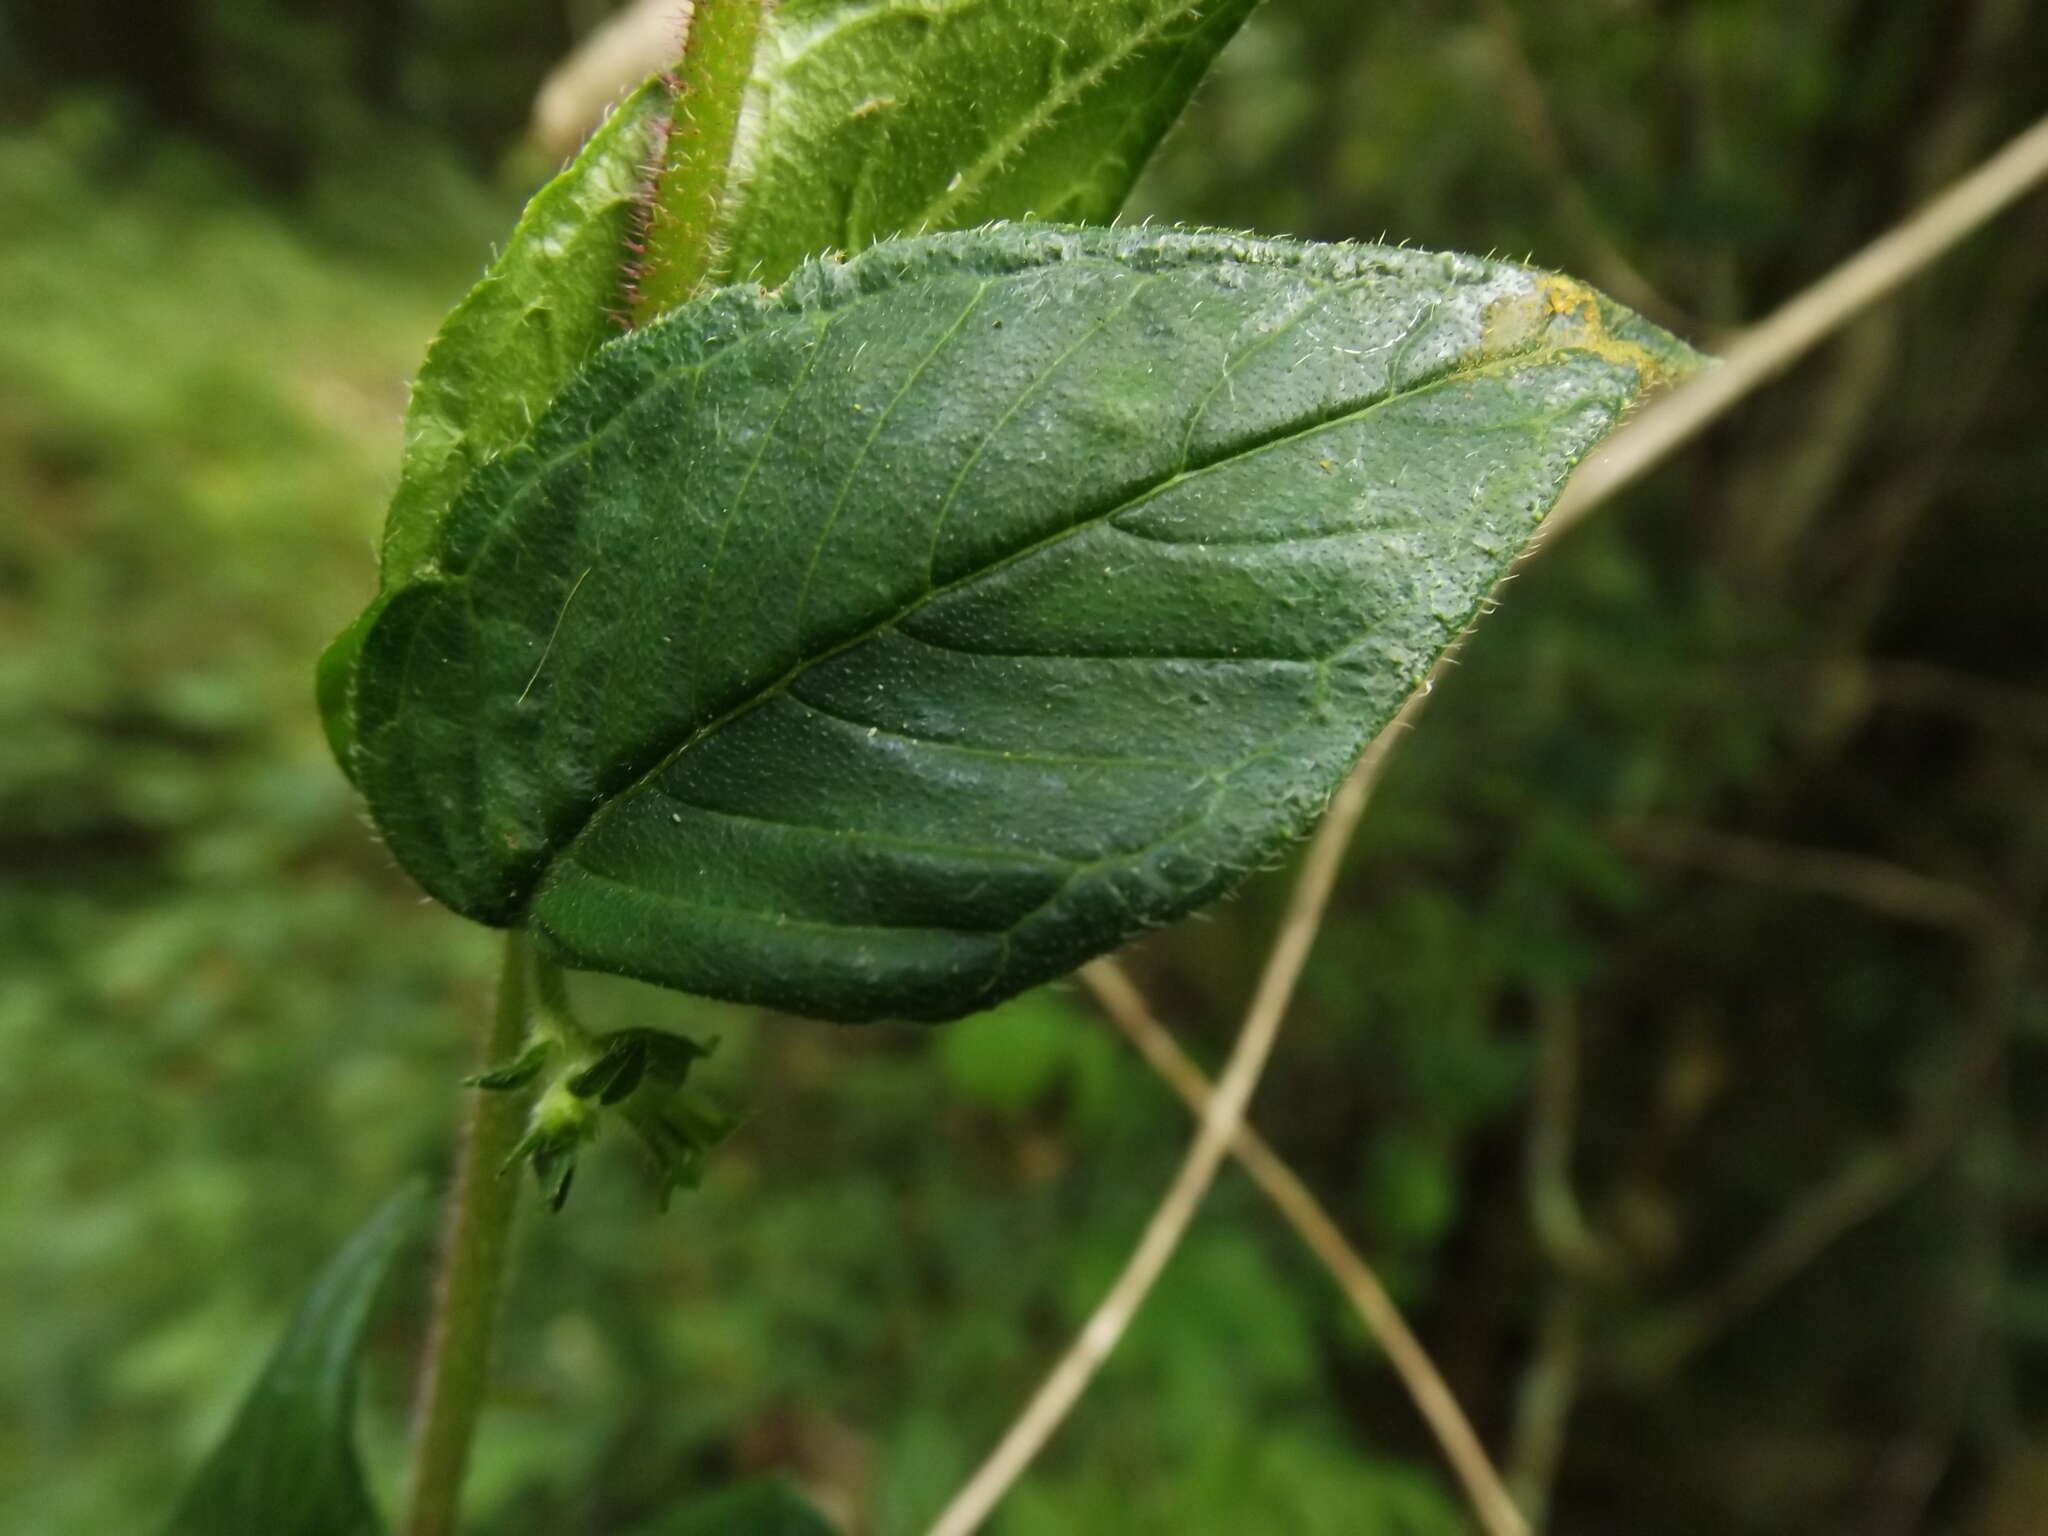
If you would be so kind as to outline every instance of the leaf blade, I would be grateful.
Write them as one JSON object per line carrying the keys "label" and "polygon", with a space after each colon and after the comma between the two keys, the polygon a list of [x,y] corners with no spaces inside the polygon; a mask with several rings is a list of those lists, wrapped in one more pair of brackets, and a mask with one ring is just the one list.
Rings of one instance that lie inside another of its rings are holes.
{"label": "leaf blade", "polygon": [[369,1494],[355,1447],[353,1424],[358,1353],[377,1292],[398,1249],[417,1226],[425,1200],[416,1187],[392,1198],[354,1235],[317,1278],[227,1433],[188,1486],[164,1536],[238,1536],[258,1529],[300,1536],[373,1536],[385,1529]]}
{"label": "leaf blade", "polygon": [[408,409],[400,488],[386,525],[382,551],[385,584],[408,578],[429,560],[442,516],[476,467],[519,443],[561,389],[599,347],[623,328],[621,305],[628,274],[625,241],[647,195],[650,158],[673,105],[668,85],[657,79],[645,83],[612,112],[571,164],[530,199],[498,259],[443,322],[415,381]]}
{"label": "leaf blade", "polygon": [[[1027,216],[1082,222],[1106,221],[1118,211],[1138,173],[1219,52],[1257,0],[963,0],[940,6],[900,0],[797,0],[761,11],[760,0],[721,0],[721,9],[749,12],[730,28],[745,31],[751,66],[737,120],[712,136],[731,148],[706,224],[676,223],[674,266],[687,277],[778,284],[802,261],[830,250],[853,254],[882,238]],[[695,295],[693,284],[662,277],[657,285],[668,304]],[[669,262],[664,232],[655,230],[649,261],[657,273]]]}
{"label": "leaf blade", "polygon": [[484,921],[529,921],[567,963],[828,1017],[949,1017],[999,1000],[1215,895],[1306,825],[1350,761],[1477,609],[1575,463],[1653,376],[1691,365],[1680,343],[1649,350],[1569,281],[1496,262],[1217,236],[1024,228],[888,244],[851,263],[809,266],[779,295],[730,289],[606,350],[524,447],[480,476],[448,522],[436,584],[380,620],[364,655],[381,682],[366,788],[395,852],[441,898]]}

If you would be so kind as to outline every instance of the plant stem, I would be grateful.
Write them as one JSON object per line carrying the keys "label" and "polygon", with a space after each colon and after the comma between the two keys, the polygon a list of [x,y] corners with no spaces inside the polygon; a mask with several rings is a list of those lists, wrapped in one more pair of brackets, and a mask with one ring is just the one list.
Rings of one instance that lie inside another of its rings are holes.
{"label": "plant stem", "polygon": [[[432,1317],[416,1400],[403,1532],[408,1536],[452,1536],[457,1527],[461,1490],[486,1384],[520,1180],[501,1175],[506,1158],[520,1136],[532,1098],[532,1091],[490,1092],[466,1090],[468,1101],[456,1172],[448,1200]],[[482,1069],[511,1058],[521,1047],[527,1024],[527,945],[523,933],[508,933],[495,1011],[481,1048]]]}
{"label": "plant stem", "polygon": [[774,8],[763,0],[696,0],[683,16],[682,50],[675,71],[677,95],[642,238],[646,250],[634,280],[633,305],[635,324],[645,322],[735,274],[721,270],[727,257],[734,148],[765,15]]}

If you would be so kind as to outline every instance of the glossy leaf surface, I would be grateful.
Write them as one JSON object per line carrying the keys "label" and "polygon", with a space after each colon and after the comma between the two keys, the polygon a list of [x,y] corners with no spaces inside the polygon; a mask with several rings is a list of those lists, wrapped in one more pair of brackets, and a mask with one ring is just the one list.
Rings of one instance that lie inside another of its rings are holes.
{"label": "glossy leaf surface", "polygon": [[390,1200],[345,1246],[316,1280],[229,1430],[190,1485],[164,1536],[245,1536],[256,1531],[284,1536],[373,1536],[385,1528],[369,1496],[355,1445],[354,1416],[358,1355],[373,1303],[395,1253],[419,1222],[423,1201],[415,1189]]}
{"label": "glossy leaf surface", "polygon": [[1517,554],[1573,465],[1649,382],[1693,364],[1684,347],[1570,281],[1509,264],[1373,247],[1318,247],[1234,236],[1022,227],[884,244],[850,262],[809,264],[780,292],[728,289],[602,349],[524,444],[474,476],[447,521],[432,571],[395,594],[364,638],[359,775],[393,852],[442,901],[489,924],[527,923],[564,963],[833,1018],[948,1017],[993,1003],[1213,897],[1296,835]]}

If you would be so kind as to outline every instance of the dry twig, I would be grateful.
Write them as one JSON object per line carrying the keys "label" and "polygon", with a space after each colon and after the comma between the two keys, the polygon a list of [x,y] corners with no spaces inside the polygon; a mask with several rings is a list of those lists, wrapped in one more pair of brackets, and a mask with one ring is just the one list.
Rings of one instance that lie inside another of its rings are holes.
{"label": "dry twig", "polygon": [[[1350,1245],[1325,1208],[1256,1130],[1245,1124],[1231,1145],[1231,1153],[1331,1276],[1380,1345],[1445,1456],[1488,1536],[1525,1536],[1529,1529],[1445,1380],[1366,1260]],[[1083,969],[1081,977],[1110,1019],[1199,1119],[1207,1114],[1213,1095],[1212,1084],[1151,1010],[1124,970],[1113,959],[1103,958]]]}

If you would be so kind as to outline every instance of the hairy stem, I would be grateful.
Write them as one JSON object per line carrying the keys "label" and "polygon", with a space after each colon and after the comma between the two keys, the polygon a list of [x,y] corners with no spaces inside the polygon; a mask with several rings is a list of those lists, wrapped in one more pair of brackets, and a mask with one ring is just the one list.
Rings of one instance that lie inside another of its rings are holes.
{"label": "hairy stem", "polygon": [[687,301],[722,277],[724,219],[745,96],[763,20],[772,7],[761,0],[697,0],[683,17],[683,53],[675,73],[677,95],[644,230],[642,263],[634,281],[633,305],[636,324]]}
{"label": "hairy stem", "polygon": [[[520,1181],[501,1172],[522,1131],[532,1092],[468,1092],[469,1099],[456,1172],[448,1200],[431,1323],[416,1400],[403,1532],[408,1536],[451,1536],[457,1527],[461,1490],[486,1384]],[[480,1070],[504,1062],[519,1051],[527,1026],[527,945],[523,933],[507,934],[496,1008],[482,1045]]]}

